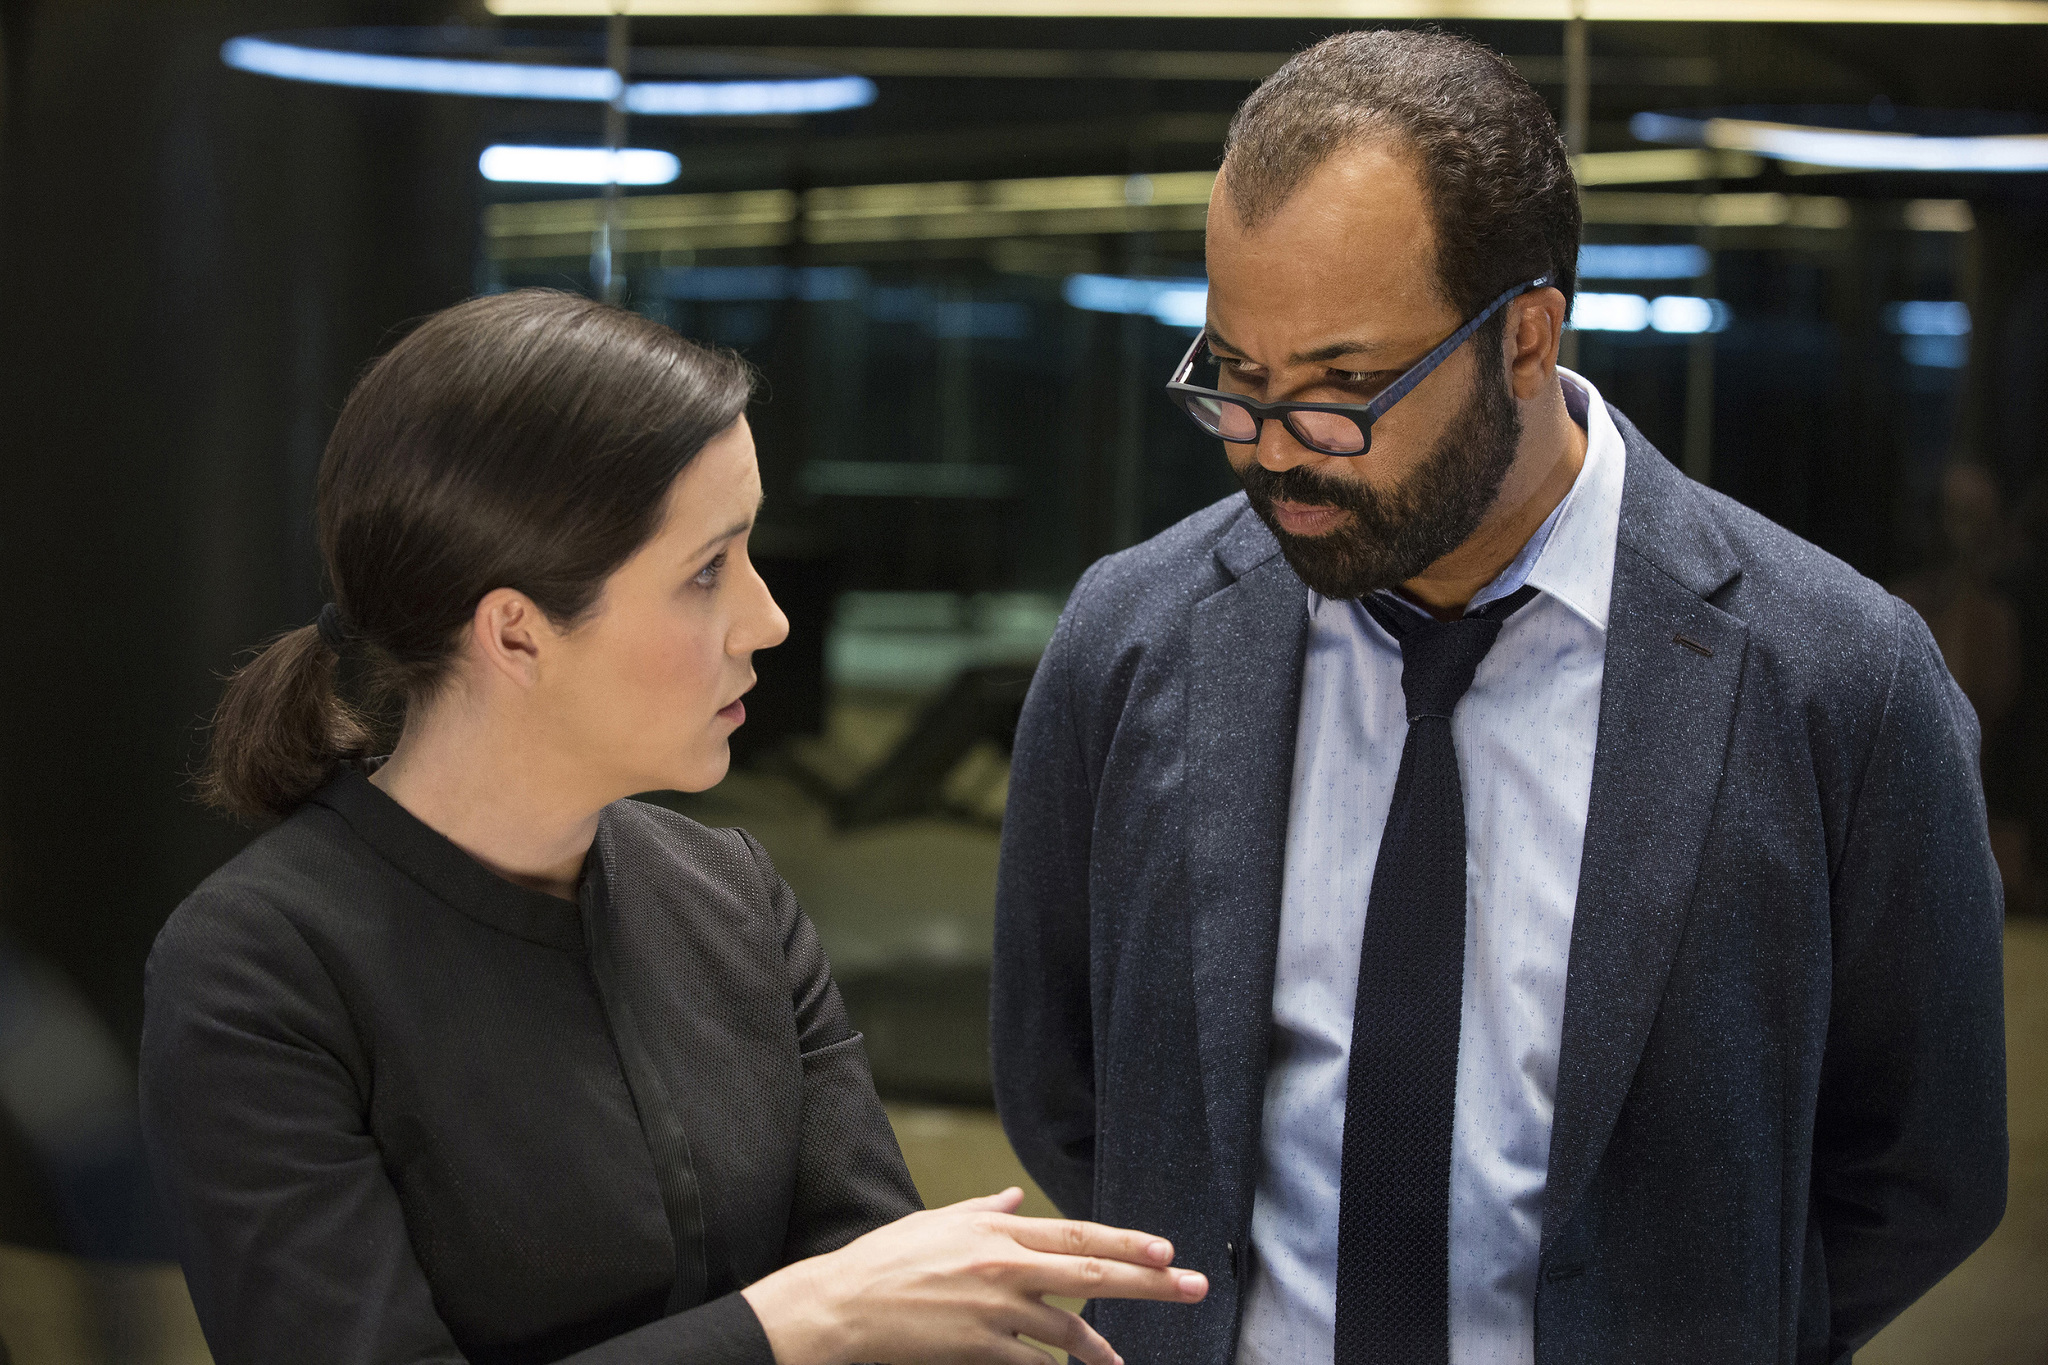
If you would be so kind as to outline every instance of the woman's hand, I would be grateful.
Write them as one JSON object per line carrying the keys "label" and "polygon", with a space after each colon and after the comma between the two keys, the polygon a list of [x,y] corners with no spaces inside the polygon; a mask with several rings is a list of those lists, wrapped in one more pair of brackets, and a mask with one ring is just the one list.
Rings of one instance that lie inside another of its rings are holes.
{"label": "woman's hand", "polygon": [[1023,1192],[1012,1190],[904,1217],[836,1251],[790,1265],[742,1290],[769,1338],[778,1365],[837,1365],[878,1360],[897,1365],[964,1365],[969,1362],[1046,1365],[1046,1356],[1016,1339],[1021,1334],[1065,1350],[1085,1365],[1123,1365],[1113,1348],[1076,1314],[1043,1303],[1045,1294],[1079,1298],[1140,1298],[1193,1304],[1207,1295],[1207,1279],[1199,1272],[1170,1269],[1174,1249],[1165,1240],[1148,1234],[1082,1222],[1014,1216]]}

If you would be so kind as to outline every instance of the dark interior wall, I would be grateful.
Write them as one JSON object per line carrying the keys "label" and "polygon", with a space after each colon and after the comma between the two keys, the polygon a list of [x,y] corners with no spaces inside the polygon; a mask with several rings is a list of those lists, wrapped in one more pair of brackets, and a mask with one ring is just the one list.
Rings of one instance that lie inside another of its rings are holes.
{"label": "dark interior wall", "polygon": [[464,101],[285,84],[225,69],[217,48],[237,32],[326,24],[441,21],[448,4],[257,3],[253,0],[11,0],[0,12],[7,70],[0,161],[0,561],[9,659],[0,668],[0,925],[71,974],[125,1041],[137,1035],[141,968],[155,930],[181,897],[248,835],[196,806],[187,783],[220,676],[247,646],[312,616],[323,598],[311,534],[311,479],[332,415],[356,370],[404,322],[469,292],[477,217],[473,176],[447,172],[473,164],[478,138]]}

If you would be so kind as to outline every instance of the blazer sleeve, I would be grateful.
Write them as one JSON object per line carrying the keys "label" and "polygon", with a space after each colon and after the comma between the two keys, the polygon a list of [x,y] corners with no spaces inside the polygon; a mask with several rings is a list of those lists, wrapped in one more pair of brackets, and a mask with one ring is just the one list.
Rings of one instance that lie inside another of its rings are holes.
{"label": "blazer sleeve", "polygon": [[[146,972],[140,1084],[144,1127],[153,1174],[170,1217],[201,1325],[219,1365],[265,1365],[284,1360],[355,1365],[450,1365],[464,1358],[438,1313],[365,1115],[369,1068],[339,993],[314,952],[283,913],[255,899],[195,900],[182,907],[156,942]],[[734,1294],[621,1335],[567,1358],[576,1365],[651,1365],[688,1359],[694,1365],[774,1365],[767,1339],[744,1299]]]}
{"label": "blazer sleeve", "polygon": [[1898,658],[1835,872],[1833,993],[1816,1122],[1812,1195],[1830,1303],[1830,1359],[1844,1359],[1988,1238],[2003,1214],[2008,1162],[2002,996],[2002,891],[1989,844],[1979,771],[1977,721],[1917,613],[1897,602]]}
{"label": "blazer sleeve", "polygon": [[1030,686],[1017,731],[999,864],[991,993],[991,1043],[995,1096],[1002,1123],[1022,1164],[1065,1215],[1083,1219],[1092,1217],[1096,1115],[1091,993],[1089,876],[1094,818],[1094,789],[1080,737],[1074,682],[1087,663],[1076,620],[1095,570],[1081,579]]}
{"label": "blazer sleeve", "polygon": [[783,948],[803,1067],[801,1124],[795,1193],[784,1252],[785,1263],[828,1252],[923,1207],[874,1086],[862,1035],[853,1029],[814,926],[758,841],[740,830],[769,888],[770,901]]}

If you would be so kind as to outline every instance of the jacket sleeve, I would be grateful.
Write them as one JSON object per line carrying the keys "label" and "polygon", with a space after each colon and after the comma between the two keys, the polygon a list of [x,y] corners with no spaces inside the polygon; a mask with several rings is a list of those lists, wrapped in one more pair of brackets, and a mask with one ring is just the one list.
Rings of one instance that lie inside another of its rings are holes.
{"label": "jacket sleeve", "polygon": [[803,1090],[797,1178],[784,1257],[786,1263],[831,1251],[923,1207],[873,1083],[862,1035],[853,1028],[814,927],[758,842],[741,831],[769,888],[772,910],[783,944],[803,1070]]}
{"label": "jacket sleeve", "polygon": [[[198,1314],[214,1358],[223,1365],[263,1365],[286,1360],[341,1365],[451,1365],[464,1357],[438,1313],[365,1112],[370,1070],[341,996],[317,956],[282,912],[255,901],[210,904],[188,900],[158,940],[147,967],[140,1081],[144,1127],[153,1175],[170,1217]],[[567,1358],[576,1365],[648,1365],[686,1359],[697,1365],[774,1365],[767,1339],[743,1298],[733,1294],[620,1335]]]}
{"label": "jacket sleeve", "polygon": [[995,1097],[1004,1128],[1024,1167],[1065,1214],[1078,1219],[1092,1216],[1096,1109],[1092,1028],[1089,877],[1094,819],[1094,783],[1082,744],[1075,683],[1088,672],[1076,620],[1093,576],[1092,568],[1076,589],[1032,682],[1018,727],[1003,829],[991,988],[991,1041]]}
{"label": "jacket sleeve", "polygon": [[2002,892],[1989,844],[1979,771],[1977,721],[1918,615],[1897,602],[1898,658],[1834,875],[1833,993],[1816,1120],[1812,1200],[1823,1249],[1830,1306],[1830,1359],[1843,1359],[1965,1258],[1998,1224],[2004,1209],[2008,1160],[2002,998]]}

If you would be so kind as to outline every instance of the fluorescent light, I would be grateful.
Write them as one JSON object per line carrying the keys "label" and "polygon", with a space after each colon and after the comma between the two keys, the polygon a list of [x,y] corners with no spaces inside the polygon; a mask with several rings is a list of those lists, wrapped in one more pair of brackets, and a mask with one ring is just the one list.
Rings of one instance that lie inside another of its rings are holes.
{"label": "fluorescent light", "polygon": [[222,62],[233,68],[283,79],[348,86],[487,97],[608,102],[619,92],[619,77],[609,69],[355,52],[285,43],[258,37],[237,37],[222,44]]}
{"label": "fluorescent light", "polygon": [[1911,335],[1901,338],[1902,353],[1908,364],[1929,368],[1956,370],[1966,368],[1968,357],[1968,339],[1962,336],[1932,335]]}
{"label": "fluorescent light", "polygon": [[1886,328],[1891,332],[1908,336],[1960,337],[1969,335],[1972,329],[1971,315],[1967,305],[1959,301],[1908,301],[1888,304],[1883,311]]}
{"label": "fluorescent light", "polygon": [[1729,320],[1729,311],[1721,301],[1691,296],[1660,296],[1650,301],[1648,317],[1651,328],[1661,333],[1674,334],[1697,334],[1724,330]]}
{"label": "fluorescent light", "polygon": [[1683,335],[1722,331],[1731,317],[1726,305],[1718,300],[1689,296],[1661,296],[1653,300],[1634,294],[1579,292],[1575,297],[1569,325],[1579,331],[1639,332],[1652,329],[1661,333]]}
{"label": "fluorescent light", "polygon": [[1703,247],[1691,244],[1589,244],[1581,247],[1576,272],[1581,279],[1693,279],[1705,274],[1709,266],[1709,254]]}
{"label": "fluorescent light", "polygon": [[1239,18],[1562,21],[1577,16],[1591,21],[2005,25],[2048,24],[2048,4],[2035,0],[626,0],[622,7],[617,0],[486,0],[493,14],[605,16],[620,8],[635,16],[825,17],[830,16],[1218,19]]}
{"label": "fluorescent light", "polygon": [[1069,305],[1083,310],[1150,316],[1168,326],[1198,328],[1205,324],[1207,286],[1205,281],[1186,279],[1153,279],[1084,274],[1069,275],[1063,287],[1063,297]]}
{"label": "fluorescent light", "polygon": [[602,148],[517,145],[492,145],[481,154],[478,167],[485,178],[495,182],[596,185],[655,185],[671,183],[678,178],[682,165],[677,157],[666,151],[632,148],[613,151]]}
{"label": "fluorescent light", "polygon": [[1579,292],[1575,297],[1569,321],[1572,329],[1584,331],[1606,331],[1639,332],[1648,328],[1650,319],[1649,301],[1642,296],[1632,294]]}
{"label": "fluorescent light", "polygon": [[[261,37],[236,37],[221,46],[222,61],[233,68],[282,79],[347,86],[483,97],[609,102],[621,95],[620,77],[609,68],[362,52],[279,41]],[[820,113],[872,104],[877,90],[871,81],[854,75],[822,78],[650,81],[624,86],[624,103],[631,113],[661,116],[748,116]]]}
{"label": "fluorescent light", "polygon": [[1943,137],[1811,126],[1733,118],[1697,119],[1645,111],[1631,117],[1631,134],[1644,141],[1693,144],[1815,166],[1869,170],[2017,172],[2048,171],[2048,134]]}
{"label": "fluorescent light", "polygon": [[875,101],[877,89],[871,81],[856,75],[820,79],[648,82],[634,84],[626,91],[625,102],[629,111],[647,115],[712,116],[780,115],[827,112],[864,106]]}

